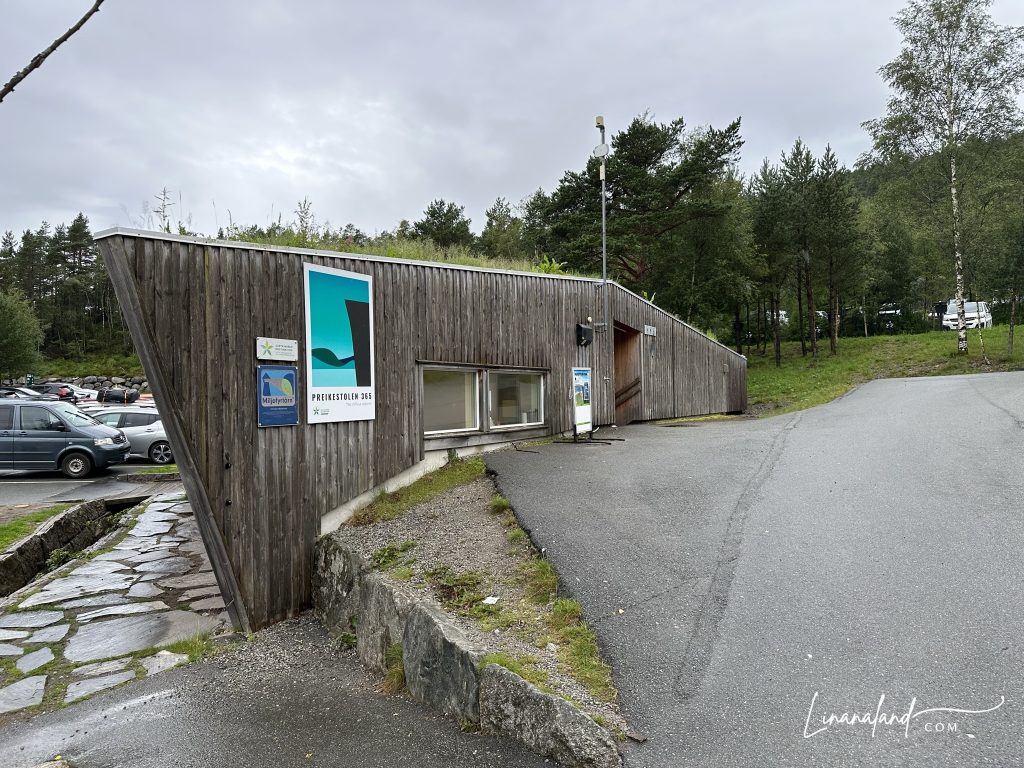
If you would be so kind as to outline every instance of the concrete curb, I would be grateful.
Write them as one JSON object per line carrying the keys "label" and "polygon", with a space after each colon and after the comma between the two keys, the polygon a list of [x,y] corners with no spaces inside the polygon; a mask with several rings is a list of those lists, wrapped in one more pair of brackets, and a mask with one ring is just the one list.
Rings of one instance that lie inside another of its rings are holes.
{"label": "concrete curb", "polygon": [[567,768],[621,768],[622,762],[614,736],[567,700],[543,692],[508,669],[493,664],[481,665],[485,650],[473,644],[445,613],[416,591],[391,583],[333,535],[321,536],[316,545],[313,593],[316,613],[332,635],[355,635],[359,658],[365,667],[380,675],[386,671],[385,654],[389,647],[400,643],[407,688],[414,699],[461,721],[478,724],[482,731],[517,739],[537,754],[552,758]]}
{"label": "concrete curb", "polygon": [[180,481],[181,477],[180,472],[168,473],[155,473],[131,472],[130,473],[118,474],[116,477],[117,481],[129,483],[150,482],[161,482]]}

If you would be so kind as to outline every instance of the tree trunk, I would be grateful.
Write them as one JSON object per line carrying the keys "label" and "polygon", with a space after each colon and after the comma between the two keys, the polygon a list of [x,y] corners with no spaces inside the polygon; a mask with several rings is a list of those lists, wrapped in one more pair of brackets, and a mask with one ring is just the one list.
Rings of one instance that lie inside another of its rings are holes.
{"label": "tree trunk", "polygon": [[749,301],[745,302],[746,312],[746,323],[747,333],[746,356],[750,358],[751,348],[752,329],[751,325]]}
{"label": "tree trunk", "polygon": [[779,316],[779,309],[780,303],[778,291],[772,294],[772,321],[773,337],[774,355],[776,367],[781,367],[781,340]]}
{"label": "tree trunk", "polygon": [[694,260],[691,272],[691,284],[688,299],[688,304],[686,321],[689,325],[691,319],[693,300],[695,288],[696,258]]}
{"label": "tree trunk", "polygon": [[759,353],[763,353],[763,349],[762,349],[764,337],[763,328],[764,330],[764,304],[763,299],[759,296],[757,304],[757,331],[756,348]]}
{"label": "tree trunk", "polygon": [[840,303],[838,293],[836,292],[832,295],[830,347],[832,355],[838,355],[839,308]]}
{"label": "tree trunk", "polygon": [[869,337],[866,311],[867,310],[866,301],[866,296],[862,296],[862,315],[864,334],[865,338]]}
{"label": "tree trunk", "polygon": [[955,155],[950,156],[950,185],[954,249],[955,285],[955,298],[957,307],[958,353],[967,354],[968,350],[968,339],[966,325],[964,301],[964,275],[963,260],[961,248],[961,214],[957,182],[956,159]]}
{"label": "tree trunk", "polygon": [[743,325],[741,315],[740,305],[737,301],[734,308],[734,323],[733,323],[735,347],[738,354],[743,354]]}
{"label": "tree trunk", "polygon": [[796,290],[798,305],[798,319],[800,334],[801,355],[805,357],[807,353],[803,309],[803,299],[802,295],[803,289],[802,268],[798,262],[797,268],[796,279],[797,283]]}
{"label": "tree trunk", "polygon": [[1016,312],[1018,300],[1018,292],[1016,288],[1012,291],[1011,300],[1007,348],[1007,356],[1012,358],[1013,354],[1014,336],[1014,331],[1016,319]]}
{"label": "tree trunk", "polygon": [[813,282],[810,266],[808,250],[804,249],[803,254],[807,263],[806,287],[807,293],[807,300],[809,323],[809,333],[812,358],[818,358],[817,339],[817,318],[814,299]]}

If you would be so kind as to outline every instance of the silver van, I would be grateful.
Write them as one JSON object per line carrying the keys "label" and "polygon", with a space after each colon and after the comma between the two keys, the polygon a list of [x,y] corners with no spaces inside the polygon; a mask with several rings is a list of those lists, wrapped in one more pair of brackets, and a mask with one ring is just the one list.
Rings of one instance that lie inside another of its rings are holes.
{"label": "silver van", "polygon": [[124,462],[129,452],[129,443],[122,432],[98,422],[69,403],[61,401],[17,401],[0,403],[0,470],[36,470],[59,469],[69,478],[80,478],[89,475],[93,470]]}

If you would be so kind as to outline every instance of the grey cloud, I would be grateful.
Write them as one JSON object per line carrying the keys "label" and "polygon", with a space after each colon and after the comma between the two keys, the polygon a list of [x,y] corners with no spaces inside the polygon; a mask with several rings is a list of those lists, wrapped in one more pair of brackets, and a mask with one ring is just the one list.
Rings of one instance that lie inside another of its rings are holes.
{"label": "grey cloud", "polygon": [[[690,125],[721,124],[742,116],[745,141],[741,170],[754,171],[765,156],[774,160],[799,134],[818,151],[830,141],[842,160],[851,164],[869,143],[858,125],[882,112],[887,94],[875,71],[895,54],[899,41],[888,20],[903,4],[898,0],[866,0],[860,4],[796,0],[767,3],[755,0],[610,2],[428,3],[241,0],[167,3],[114,0],[0,107],[0,229],[31,227],[85,210],[96,228],[132,224],[142,204],[163,186],[182,196],[181,206],[200,231],[211,232],[228,221],[264,223],[281,212],[289,219],[298,199],[309,195],[320,218],[373,231],[393,227],[400,218],[414,218],[437,196],[465,204],[477,230],[498,194],[516,201],[540,186],[550,189],[567,169],[579,168],[598,139],[592,116],[604,113],[613,132],[647,108],[663,120],[683,115]],[[0,11],[0,77],[6,78],[74,20],[89,3],[11,0]],[[1024,23],[1024,9],[1000,0],[994,11],[1002,23]]]}

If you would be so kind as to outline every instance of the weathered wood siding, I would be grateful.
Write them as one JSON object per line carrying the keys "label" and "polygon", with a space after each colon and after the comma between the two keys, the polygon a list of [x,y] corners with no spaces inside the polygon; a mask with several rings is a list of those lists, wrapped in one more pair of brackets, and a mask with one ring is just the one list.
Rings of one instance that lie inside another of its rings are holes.
{"label": "weathered wood siding", "polygon": [[[495,271],[204,241],[113,229],[98,239],[163,416],[224,592],[240,596],[234,618],[243,626],[259,627],[294,614],[310,604],[311,555],[321,516],[421,461],[424,451],[419,394],[420,363],[448,363],[546,370],[545,411],[549,433],[572,429],[571,366],[593,367],[594,423],[611,424],[615,419],[614,392],[602,372],[614,371],[612,333],[597,333],[592,347],[576,346],[575,324],[601,315],[601,283],[591,280]],[[322,424],[300,426],[260,429],[256,426],[255,338],[267,336],[300,340],[299,383],[301,400],[305,392],[303,261],[373,276],[376,420]],[[620,287],[609,284],[611,317],[640,331],[643,378],[642,419],[739,410],[745,406],[745,360]],[[657,336],[642,336],[644,325],[657,327]],[[217,564],[217,548],[222,547],[226,564]]]}

